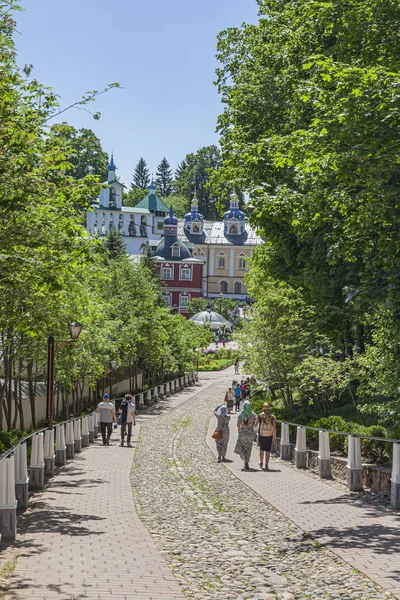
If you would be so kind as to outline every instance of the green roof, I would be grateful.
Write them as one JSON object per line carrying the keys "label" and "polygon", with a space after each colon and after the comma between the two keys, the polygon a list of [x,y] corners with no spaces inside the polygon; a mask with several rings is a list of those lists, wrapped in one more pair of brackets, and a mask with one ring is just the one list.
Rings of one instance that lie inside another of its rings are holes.
{"label": "green roof", "polygon": [[139,202],[136,206],[136,208],[148,209],[151,212],[161,211],[162,212],[169,212],[168,208],[159,197],[155,194],[149,194]]}

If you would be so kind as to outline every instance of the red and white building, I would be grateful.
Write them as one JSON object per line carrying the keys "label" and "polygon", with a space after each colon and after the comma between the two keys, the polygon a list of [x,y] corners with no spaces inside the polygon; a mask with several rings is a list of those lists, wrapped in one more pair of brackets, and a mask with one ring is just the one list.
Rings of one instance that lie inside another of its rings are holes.
{"label": "red and white building", "polygon": [[165,286],[163,297],[167,306],[171,308],[174,312],[178,312],[188,316],[187,311],[188,304],[192,298],[200,297],[202,294],[202,274],[204,263],[200,260],[192,257],[190,252],[186,245],[177,238],[178,228],[178,220],[174,215],[172,207],[171,206],[169,214],[164,220],[164,235],[158,244],[155,250],[153,259],[158,266],[160,271],[160,277]]}

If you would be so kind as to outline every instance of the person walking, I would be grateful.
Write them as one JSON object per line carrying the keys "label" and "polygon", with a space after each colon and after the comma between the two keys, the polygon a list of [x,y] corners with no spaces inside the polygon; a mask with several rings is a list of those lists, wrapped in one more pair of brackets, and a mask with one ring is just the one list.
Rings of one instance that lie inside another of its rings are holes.
{"label": "person walking", "polygon": [[239,383],[237,381],[234,387],[235,406],[235,412],[239,412],[240,408],[241,392],[241,387]]}
{"label": "person walking", "polygon": [[234,363],[235,373],[235,374],[239,374],[239,360],[240,359],[236,358]]}
{"label": "person walking", "polygon": [[124,446],[124,439],[127,430],[127,446],[132,448],[131,441],[132,429],[132,425],[136,427],[135,407],[134,409],[133,399],[131,394],[126,394],[124,399],[121,404],[119,411],[119,414],[121,414],[121,447]]}
{"label": "person walking", "polygon": [[224,401],[226,405],[228,410],[228,414],[232,414],[231,413],[233,409],[234,401],[234,394],[232,388],[233,387],[229,387],[225,395]]}
{"label": "person walking", "polygon": [[257,416],[253,411],[250,402],[246,400],[243,405],[242,409],[237,419],[238,437],[234,451],[237,455],[238,453],[244,463],[244,469],[249,470],[249,462],[254,440],[254,433],[253,429],[256,422]]}
{"label": "person walking", "polygon": [[221,437],[219,440],[215,440],[218,456],[218,463],[225,459],[226,452],[230,434],[229,425],[230,417],[228,414],[228,408],[224,405],[220,405],[214,410],[214,414],[217,419],[217,429],[221,431]]}
{"label": "person walking", "polygon": [[272,443],[276,438],[276,418],[272,413],[268,403],[263,403],[263,412],[257,416],[256,425],[258,428],[260,452],[260,458],[259,465],[261,469],[263,468],[264,456],[265,453],[265,471],[269,471],[269,462]]}
{"label": "person walking", "polygon": [[103,445],[109,445],[110,439],[111,438],[113,422],[116,422],[116,417],[114,405],[110,402],[110,398],[108,394],[104,394],[102,402],[98,404],[96,412],[100,414],[100,429],[102,437]]}

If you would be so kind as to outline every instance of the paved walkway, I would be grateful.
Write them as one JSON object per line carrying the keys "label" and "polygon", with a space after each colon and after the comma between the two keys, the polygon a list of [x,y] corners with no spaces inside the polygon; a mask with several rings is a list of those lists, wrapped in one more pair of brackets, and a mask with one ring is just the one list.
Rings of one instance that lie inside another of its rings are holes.
{"label": "paved walkway", "polygon": [[[332,550],[350,564],[400,599],[400,515],[390,510],[385,510],[366,503],[361,499],[356,499],[354,494],[347,493],[343,485],[343,492],[329,482],[312,478],[277,459],[272,459],[270,463],[271,472],[261,471],[258,465],[259,453],[255,445],[252,453],[249,471],[244,471],[240,457],[233,452],[237,436],[236,416],[232,415],[230,440],[226,457],[230,462],[223,463],[234,475],[244,482],[298,526],[308,532],[320,542],[325,544]],[[216,456],[215,441],[210,437],[215,428],[215,419],[211,419],[207,440],[212,451]]]}
{"label": "paved walkway", "polygon": [[[19,556],[5,599],[79,600],[141,599],[184,600],[183,595],[165,560],[134,510],[130,474],[134,450],[120,447],[115,432],[112,446],[104,447],[98,442],[86,449],[55,476],[44,491],[34,496],[26,517],[27,527],[14,546]],[[258,452],[254,446],[250,472],[242,471],[241,459],[232,453],[236,436],[236,418],[231,421],[232,431],[227,458],[232,461],[224,464],[233,474],[255,490],[258,494],[300,527],[310,533],[367,576],[400,598],[400,515],[376,508],[326,482],[314,479],[275,460],[270,463],[273,471],[266,473],[258,469]],[[216,381],[231,381],[233,368],[222,374],[209,373],[202,375],[202,384],[157,404],[146,414],[140,415],[139,420],[150,418],[189,399],[201,390],[205,392]],[[207,441],[214,452],[216,446],[210,436],[216,425],[212,418]]]}

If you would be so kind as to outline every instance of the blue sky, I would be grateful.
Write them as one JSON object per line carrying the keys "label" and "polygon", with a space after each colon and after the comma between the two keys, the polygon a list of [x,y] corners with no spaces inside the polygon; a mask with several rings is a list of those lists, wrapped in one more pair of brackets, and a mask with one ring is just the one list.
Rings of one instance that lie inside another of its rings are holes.
{"label": "blue sky", "polygon": [[96,121],[83,111],[71,110],[62,118],[76,127],[91,127],[100,139],[106,152],[113,150],[118,174],[126,184],[130,183],[133,169],[140,156],[144,156],[151,171],[155,169],[162,157],[166,156],[174,169],[186,154],[218,141],[215,131],[216,119],[222,108],[215,85],[216,51],[216,35],[223,29],[246,22],[255,22],[257,17],[256,0],[142,0],[22,0],[24,12],[17,15],[18,32],[16,42],[20,64],[33,64],[35,78],[50,86],[61,96],[63,106],[76,101],[85,91],[104,88],[106,84],[117,81],[124,89],[109,91],[89,107],[101,111],[101,121]]}

